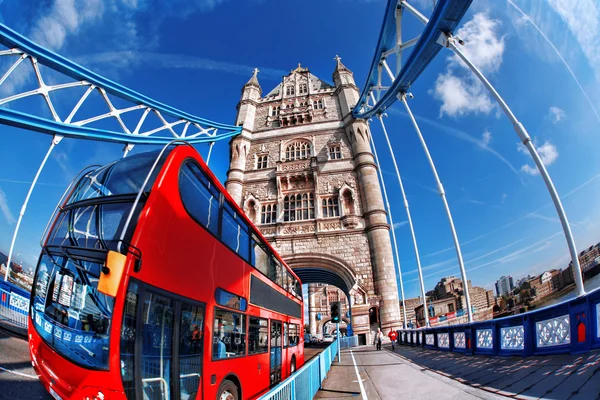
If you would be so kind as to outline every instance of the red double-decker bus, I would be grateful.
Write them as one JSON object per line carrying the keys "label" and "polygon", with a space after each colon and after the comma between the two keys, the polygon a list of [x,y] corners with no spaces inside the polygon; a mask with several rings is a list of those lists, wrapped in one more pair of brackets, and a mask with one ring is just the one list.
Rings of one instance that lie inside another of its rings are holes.
{"label": "red double-decker bus", "polygon": [[133,155],[104,166],[83,171],[68,189],[45,234],[32,292],[29,328],[30,352],[33,366],[47,390],[55,399],[213,399],[226,400],[254,398],[291,374],[303,364],[303,306],[300,280],[281,259],[220,185],[194,148],[188,145],[171,146],[158,151]]}

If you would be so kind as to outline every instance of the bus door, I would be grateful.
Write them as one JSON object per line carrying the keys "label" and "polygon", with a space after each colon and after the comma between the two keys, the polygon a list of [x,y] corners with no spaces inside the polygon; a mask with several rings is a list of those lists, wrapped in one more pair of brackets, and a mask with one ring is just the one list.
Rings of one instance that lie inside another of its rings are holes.
{"label": "bus door", "polygon": [[[125,314],[122,338],[127,337],[122,343],[121,356],[122,373],[126,394],[129,399],[140,398],[151,400],[195,399],[202,397],[201,381],[203,345],[204,306],[152,291],[144,290],[143,284],[132,283],[130,287],[125,306]],[[131,295],[132,285],[137,292],[139,286],[141,305],[139,309],[132,303],[138,299]],[[129,363],[131,353],[135,353],[135,368]],[[140,328],[132,331],[132,325]],[[140,376],[134,383],[134,375]],[[131,352],[126,349],[138,348]],[[134,340],[138,343],[127,343]],[[141,396],[135,396],[137,391]]]}
{"label": "bus door", "polygon": [[281,382],[282,366],[282,322],[273,320],[271,320],[270,350],[270,374],[271,386],[274,386]]}

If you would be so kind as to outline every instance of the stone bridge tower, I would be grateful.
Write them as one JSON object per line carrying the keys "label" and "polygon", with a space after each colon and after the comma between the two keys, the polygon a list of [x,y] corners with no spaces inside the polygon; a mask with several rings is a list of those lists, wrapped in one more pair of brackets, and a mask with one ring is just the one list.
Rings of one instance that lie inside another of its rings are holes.
{"label": "stone bridge tower", "polygon": [[[348,290],[352,313],[353,331],[370,341],[369,333],[377,327],[370,324],[369,311],[379,310],[380,323],[384,331],[400,327],[399,305],[389,230],[376,168],[369,141],[370,130],[366,122],[352,117],[351,111],[360,96],[351,72],[337,56],[333,77],[334,85],[328,84],[300,65],[283,78],[280,84],[263,97],[257,76],[258,69],[243,87],[236,123],[243,126],[243,132],[230,142],[230,166],[226,183],[227,190],[291,267],[298,271],[304,269],[319,270],[334,278],[325,283],[341,282],[335,286]],[[310,319],[314,323],[315,311],[311,306]]]}

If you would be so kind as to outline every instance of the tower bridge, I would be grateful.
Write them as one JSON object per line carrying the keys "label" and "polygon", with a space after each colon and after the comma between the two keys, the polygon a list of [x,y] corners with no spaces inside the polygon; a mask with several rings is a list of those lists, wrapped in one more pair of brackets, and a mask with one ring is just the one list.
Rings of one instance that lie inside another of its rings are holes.
{"label": "tower bridge", "polygon": [[[466,38],[456,37],[456,31],[472,0],[437,0],[429,17],[423,14],[408,0],[389,0],[366,82],[362,87],[339,56],[335,56],[331,79],[321,79],[301,64],[287,73],[275,87],[263,93],[257,68],[243,87],[233,126],[190,114],[129,89],[44,48],[0,23],[0,56],[11,61],[0,79],[1,86],[22,63],[28,67],[36,87],[8,94],[0,100],[0,123],[53,136],[32,183],[18,217],[6,265],[0,307],[1,326],[22,332],[27,325],[28,295],[9,281],[15,241],[30,200],[48,158],[64,138],[122,143],[124,158],[137,144],[166,146],[170,143],[211,144],[206,160],[209,164],[213,143],[230,139],[226,190],[308,288],[307,314],[310,333],[322,333],[330,290],[324,289],[326,303],[317,303],[323,284],[337,287],[345,297],[348,313],[343,317],[352,336],[343,340],[342,360],[336,343],[260,398],[287,399],[325,397],[329,393],[376,398],[497,398],[523,396],[530,398],[598,398],[600,389],[597,378],[600,342],[600,291],[585,292],[577,249],[559,195],[525,127],[491,83],[459,48]],[[483,84],[505,113],[543,178],[558,215],[570,253],[577,297],[549,308],[497,320],[474,321],[472,298],[486,291],[470,287],[455,226],[442,181],[421,130],[410,109],[411,87],[440,51],[453,51]],[[385,124],[386,111],[397,102],[405,107],[434,178],[446,213],[462,281],[460,302],[453,303],[451,314],[460,303],[465,323],[432,326],[429,306],[418,304],[420,327],[407,327],[406,305],[415,303],[405,299],[400,261],[386,185],[399,185],[407,214],[418,271],[422,302],[426,298],[417,240],[404,187]],[[0,333],[10,351],[0,352],[0,370],[24,380],[38,381],[28,364],[26,343]],[[373,139],[375,125],[386,140],[397,180],[384,179]],[[44,100],[45,111],[20,112],[11,108],[18,100],[39,96]],[[373,347],[358,347],[376,342],[378,328],[398,334],[394,349],[385,337],[383,352],[373,354]],[[90,117],[82,117],[80,111],[91,95],[98,95],[106,107]],[[57,103],[49,93],[81,88],[69,108]],[[424,25],[420,34],[406,41],[403,18],[414,18]],[[58,85],[44,75],[47,68],[66,79]],[[394,372],[384,380],[372,375],[373,367]],[[0,374],[0,387],[12,384]],[[147,118],[155,118],[159,124],[150,125]],[[108,129],[107,120],[118,122]]]}

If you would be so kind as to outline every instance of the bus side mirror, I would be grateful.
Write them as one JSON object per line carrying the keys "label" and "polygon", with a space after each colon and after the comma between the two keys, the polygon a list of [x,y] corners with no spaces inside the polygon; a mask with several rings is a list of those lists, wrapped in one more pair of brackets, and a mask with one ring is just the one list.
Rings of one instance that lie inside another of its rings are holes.
{"label": "bus side mirror", "polygon": [[126,259],[127,259],[126,255],[113,251],[109,251],[107,255],[105,266],[102,268],[98,283],[98,291],[112,297],[115,297],[117,293],[125,267]]}

